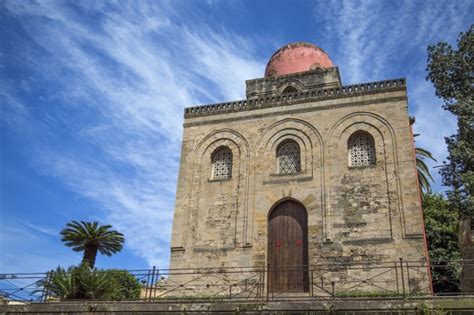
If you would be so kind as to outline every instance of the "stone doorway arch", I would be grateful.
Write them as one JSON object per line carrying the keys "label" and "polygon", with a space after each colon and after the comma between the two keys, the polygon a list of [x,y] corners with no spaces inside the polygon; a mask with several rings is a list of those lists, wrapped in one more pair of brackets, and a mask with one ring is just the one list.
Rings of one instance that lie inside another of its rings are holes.
{"label": "stone doorway arch", "polygon": [[308,235],[307,212],[304,206],[298,201],[291,199],[286,199],[276,204],[271,210],[268,216],[268,248],[269,288],[270,292],[308,292]]}

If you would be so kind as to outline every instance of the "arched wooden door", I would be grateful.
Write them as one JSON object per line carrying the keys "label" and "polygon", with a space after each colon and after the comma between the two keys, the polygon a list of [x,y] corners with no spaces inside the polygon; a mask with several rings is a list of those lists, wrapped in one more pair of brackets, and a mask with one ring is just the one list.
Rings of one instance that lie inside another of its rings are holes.
{"label": "arched wooden door", "polygon": [[268,233],[268,249],[269,279],[269,288],[270,292],[308,292],[308,256],[307,213],[305,208],[301,203],[291,200],[286,200],[277,205],[272,211],[269,216]]}

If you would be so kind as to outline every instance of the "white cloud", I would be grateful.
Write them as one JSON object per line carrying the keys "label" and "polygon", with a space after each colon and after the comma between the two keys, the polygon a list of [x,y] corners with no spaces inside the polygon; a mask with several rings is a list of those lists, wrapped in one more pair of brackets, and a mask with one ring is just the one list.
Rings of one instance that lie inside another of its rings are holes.
{"label": "white cloud", "polygon": [[[8,1],[8,9],[17,16],[28,33],[51,56],[51,63],[55,68],[51,73],[62,73],[65,89],[54,95],[63,105],[91,119],[79,122],[75,117],[56,115],[74,139],[69,139],[84,146],[84,151],[62,147],[56,148],[47,143],[36,147],[36,153],[42,159],[36,162],[44,173],[57,177],[73,191],[99,204],[104,211],[90,215],[100,217],[125,234],[127,242],[126,246],[153,265],[164,267],[168,264],[169,244],[182,130],[183,107],[201,103],[203,99],[222,102],[227,99],[215,99],[216,92],[232,99],[244,97],[244,80],[258,76],[264,66],[252,58],[252,47],[246,40],[224,30],[218,34],[205,26],[197,28],[182,28],[172,23],[172,7],[159,3],[141,2],[132,6],[122,3],[115,3],[109,7],[80,5],[80,10],[74,10],[58,2],[19,3]],[[81,10],[101,17],[91,25],[82,21]],[[38,66],[41,75],[53,82],[57,81],[44,66]],[[41,125],[30,119],[29,124]],[[41,128],[49,128],[44,123]]]}
{"label": "white cloud", "polygon": [[[318,3],[314,14],[325,21],[326,29],[321,33],[324,41],[328,42],[331,57],[339,67],[344,84],[348,84],[389,79],[396,77],[407,77],[410,110],[410,114],[416,116],[415,132],[422,134],[417,139],[417,144],[432,152],[439,162],[428,161],[429,165],[439,164],[446,158],[447,154],[444,137],[455,133],[456,125],[453,116],[442,109],[442,102],[434,96],[434,90],[431,83],[425,81],[426,51],[428,45],[441,41],[453,41],[469,19],[474,5],[472,1],[429,1],[419,2],[409,0],[389,3],[384,1],[367,0],[365,1],[333,1],[328,5],[325,0]],[[431,173],[436,181],[435,186],[436,190],[442,190],[438,169],[432,169]],[[335,42],[337,46],[330,46]],[[333,41],[336,36],[339,40]]]}

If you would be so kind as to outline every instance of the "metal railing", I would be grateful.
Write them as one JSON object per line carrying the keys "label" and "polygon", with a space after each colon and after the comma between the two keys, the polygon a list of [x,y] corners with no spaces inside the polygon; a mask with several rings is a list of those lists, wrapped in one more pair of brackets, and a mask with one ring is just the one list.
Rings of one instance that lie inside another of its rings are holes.
{"label": "metal railing", "polygon": [[[241,267],[231,268],[158,269],[157,268],[127,271],[136,278],[140,286],[140,294],[131,300],[150,302],[212,300],[249,300],[262,301],[305,298],[337,298],[390,297],[395,298],[415,296],[460,295],[474,293],[474,261],[465,260],[433,262],[429,265],[424,261],[405,261],[401,259],[393,262],[370,262],[328,263],[306,266],[278,267],[270,265],[264,268]],[[44,273],[24,273],[0,274],[0,297],[4,303],[23,303],[27,302],[46,303],[63,299],[47,285],[57,276],[57,272],[51,271]],[[93,271],[98,275],[106,271]]]}

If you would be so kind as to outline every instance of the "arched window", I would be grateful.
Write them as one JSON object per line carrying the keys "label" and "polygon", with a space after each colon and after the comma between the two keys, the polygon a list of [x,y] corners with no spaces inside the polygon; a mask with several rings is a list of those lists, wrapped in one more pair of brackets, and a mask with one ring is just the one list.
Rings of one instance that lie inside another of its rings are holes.
{"label": "arched window", "polygon": [[232,153],[230,149],[226,147],[223,147],[218,149],[213,153],[212,158],[212,165],[211,178],[214,180],[229,179],[232,175]]}
{"label": "arched window", "polygon": [[278,173],[281,174],[287,174],[296,173],[301,171],[301,167],[300,148],[296,142],[292,140],[287,140],[280,144],[277,149]]}
{"label": "arched window", "polygon": [[358,131],[351,135],[348,141],[348,161],[349,167],[363,167],[373,165],[375,165],[376,159],[374,141],[372,136],[368,133],[364,131]]}
{"label": "arched window", "polygon": [[298,91],[295,87],[291,86],[287,86],[283,91],[282,94],[295,93],[299,92]]}

